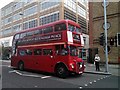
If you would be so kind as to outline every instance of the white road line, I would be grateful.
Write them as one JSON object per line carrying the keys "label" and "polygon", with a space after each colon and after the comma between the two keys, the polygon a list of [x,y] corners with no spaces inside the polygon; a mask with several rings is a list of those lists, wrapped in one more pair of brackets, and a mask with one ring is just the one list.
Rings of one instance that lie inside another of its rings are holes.
{"label": "white road line", "polygon": [[84,87],[79,87],[81,89]]}
{"label": "white road line", "polygon": [[0,67],[8,67],[8,65],[0,65]]}
{"label": "white road line", "polygon": [[11,60],[0,60],[0,62],[11,62]]}
{"label": "white road line", "polygon": [[88,82],[91,84],[92,84],[92,82]]}
{"label": "white road line", "polygon": [[10,73],[15,73],[21,76],[32,77],[39,78],[43,79],[51,77],[52,76],[43,76],[35,75],[23,74],[15,70],[11,71],[8,72]]}
{"label": "white road line", "polygon": [[33,87],[37,87],[39,86],[35,86]]}
{"label": "white road line", "polygon": [[16,71],[15,73],[19,75],[23,75],[21,73]]}
{"label": "white road line", "polygon": [[89,85],[85,84],[86,87]]}
{"label": "white road line", "polygon": [[10,65],[7,67],[12,67]]}
{"label": "white road line", "polygon": [[22,76],[32,77],[41,78],[41,76],[36,75],[32,75],[22,74]]}
{"label": "white road line", "polygon": [[11,71],[8,72],[11,73],[16,72],[16,70],[15,70]]}
{"label": "white road line", "polygon": [[96,82],[96,80],[93,81]]}
{"label": "white road line", "polygon": [[51,77],[52,76],[43,76],[45,77],[40,77],[43,79]]}
{"label": "white road line", "polygon": [[101,79],[96,79],[99,80]]}

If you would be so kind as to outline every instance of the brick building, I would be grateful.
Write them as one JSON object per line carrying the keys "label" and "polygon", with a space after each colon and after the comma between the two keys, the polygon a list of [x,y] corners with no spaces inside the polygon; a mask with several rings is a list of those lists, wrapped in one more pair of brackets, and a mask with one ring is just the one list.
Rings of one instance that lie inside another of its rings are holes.
{"label": "brick building", "polygon": [[[98,52],[101,58],[101,61],[104,62],[105,62],[105,56],[104,47],[100,45],[99,40],[100,34],[103,33],[104,33],[104,11],[103,2],[91,2],[89,6],[90,14],[89,12],[90,18],[89,32],[90,42],[90,48],[94,51],[96,51],[92,54],[94,55],[97,51]],[[116,39],[115,38],[120,31],[119,27],[120,25],[120,2],[107,2],[107,8],[106,6],[107,10],[107,25],[108,43],[108,47],[110,47],[109,53],[108,55],[108,59],[109,63],[118,63],[118,59],[120,58],[120,49],[116,42]],[[111,41],[112,39],[113,41],[113,42]]]}

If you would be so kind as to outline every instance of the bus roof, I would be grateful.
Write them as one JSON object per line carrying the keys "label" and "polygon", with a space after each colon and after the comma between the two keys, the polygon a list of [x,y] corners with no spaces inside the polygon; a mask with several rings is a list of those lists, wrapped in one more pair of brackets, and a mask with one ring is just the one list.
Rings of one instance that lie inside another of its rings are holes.
{"label": "bus roof", "polygon": [[47,26],[52,26],[56,24],[64,23],[68,22],[70,24],[74,25],[78,27],[80,27],[80,25],[75,22],[71,20],[67,20],[69,19],[65,20],[64,19],[62,20],[58,20],[60,21],[53,22],[39,26],[33,28],[27,29],[26,29],[15,34],[15,35],[18,34],[29,31],[35,30],[41,28],[43,28]]}

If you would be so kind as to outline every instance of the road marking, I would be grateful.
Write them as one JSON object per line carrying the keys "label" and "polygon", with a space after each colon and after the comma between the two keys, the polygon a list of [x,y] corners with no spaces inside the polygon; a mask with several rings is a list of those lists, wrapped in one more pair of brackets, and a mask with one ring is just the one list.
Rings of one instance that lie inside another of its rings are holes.
{"label": "road marking", "polygon": [[98,80],[100,80],[99,78]]}
{"label": "road marking", "polygon": [[11,62],[11,60],[0,60],[0,62]]}
{"label": "road marking", "polygon": [[10,65],[7,67],[12,67]]}
{"label": "road marking", "polygon": [[21,73],[16,71],[15,73],[19,75],[23,75]]}
{"label": "road marking", "polygon": [[52,76],[43,76],[35,75],[23,74],[17,71],[18,70],[12,70],[14,71],[9,71],[9,73],[15,73],[21,76],[32,77],[39,78],[43,79],[51,77]]}
{"label": "road marking", "polygon": [[86,87],[89,85],[85,84]]}
{"label": "road marking", "polygon": [[79,87],[81,89],[84,87]]}
{"label": "road marking", "polygon": [[96,82],[96,80],[93,81]]}
{"label": "road marking", "polygon": [[102,77],[105,79],[107,77]]}
{"label": "road marking", "polygon": [[8,72],[11,73],[16,72],[16,70],[15,70],[11,71]]}
{"label": "road marking", "polygon": [[0,67],[8,67],[8,65],[0,65]]}
{"label": "road marking", "polygon": [[39,86],[35,86],[33,87],[37,87]]}
{"label": "road marking", "polygon": [[52,76],[43,76],[45,77],[40,77],[43,79],[51,77]]}
{"label": "road marking", "polygon": [[92,84],[92,82],[88,82],[91,84]]}

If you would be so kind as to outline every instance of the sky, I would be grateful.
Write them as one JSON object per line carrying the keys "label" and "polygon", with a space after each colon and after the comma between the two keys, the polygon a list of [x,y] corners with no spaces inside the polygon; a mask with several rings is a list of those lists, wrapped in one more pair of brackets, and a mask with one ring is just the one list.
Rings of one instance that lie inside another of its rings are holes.
{"label": "sky", "polygon": [[13,1],[14,0],[0,0],[0,9],[6,5]]}

